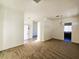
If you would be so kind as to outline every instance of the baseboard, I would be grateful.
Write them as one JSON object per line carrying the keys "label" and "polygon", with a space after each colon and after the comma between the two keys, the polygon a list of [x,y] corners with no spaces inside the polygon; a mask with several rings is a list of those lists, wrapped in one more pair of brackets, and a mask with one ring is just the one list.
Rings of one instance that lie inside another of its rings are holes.
{"label": "baseboard", "polygon": [[15,46],[7,48],[3,48],[1,51],[9,50],[10,49],[15,48],[19,46],[24,45],[24,43],[20,43],[22,44],[19,44]]}
{"label": "baseboard", "polygon": [[[65,41],[63,39],[51,38],[52,39],[60,40],[61,41]],[[71,43],[78,44],[79,44],[78,42],[71,41]]]}
{"label": "baseboard", "polygon": [[77,42],[73,42],[71,43],[78,44],[79,46],[79,43]]}

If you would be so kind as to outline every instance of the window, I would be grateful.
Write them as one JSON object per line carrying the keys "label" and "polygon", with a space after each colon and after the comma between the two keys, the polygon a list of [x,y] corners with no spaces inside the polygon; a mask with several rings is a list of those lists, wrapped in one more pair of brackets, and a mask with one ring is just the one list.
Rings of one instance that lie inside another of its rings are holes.
{"label": "window", "polygon": [[72,32],[72,23],[65,23],[64,28],[64,32]]}

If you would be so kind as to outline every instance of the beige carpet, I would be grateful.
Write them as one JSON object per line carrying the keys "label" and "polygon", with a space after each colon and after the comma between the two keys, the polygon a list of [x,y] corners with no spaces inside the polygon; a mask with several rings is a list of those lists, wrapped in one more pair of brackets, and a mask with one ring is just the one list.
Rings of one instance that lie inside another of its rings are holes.
{"label": "beige carpet", "polygon": [[66,43],[65,43],[62,41],[52,39],[52,40],[47,41],[43,42],[35,42],[37,41],[30,42],[24,45],[19,46],[15,48],[10,49],[0,52],[0,59],[79,59],[79,45],[78,44]]}

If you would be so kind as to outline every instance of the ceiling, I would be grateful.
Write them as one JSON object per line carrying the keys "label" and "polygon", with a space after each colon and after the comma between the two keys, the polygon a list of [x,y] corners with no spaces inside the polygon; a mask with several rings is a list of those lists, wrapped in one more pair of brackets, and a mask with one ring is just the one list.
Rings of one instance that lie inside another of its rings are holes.
{"label": "ceiling", "polygon": [[67,17],[74,16],[79,14],[79,0],[42,0],[38,3],[36,3],[32,0],[26,0],[25,5],[25,14],[26,16],[39,17],[52,17],[53,18],[57,16],[58,15],[63,15],[63,17]]}
{"label": "ceiling", "polygon": [[42,0],[38,3],[37,3],[32,0],[0,0],[0,5],[1,5],[12,8],[24,11],[25,12],[25,16],[31,17],[35,18],[33,17],[45,17],[54,18],[58,15],[63,15],[63,17],[67,17],[74,16],[79,14],[79,0]]}
{"label": "ceiling", "polygon": [[25,4],[26,0],[0,0],[0,5],[1,5],[8,8],[16,9],[22,11],[24,11],[24,6],[25,8],[24,4],[25,6],[24,2]]}

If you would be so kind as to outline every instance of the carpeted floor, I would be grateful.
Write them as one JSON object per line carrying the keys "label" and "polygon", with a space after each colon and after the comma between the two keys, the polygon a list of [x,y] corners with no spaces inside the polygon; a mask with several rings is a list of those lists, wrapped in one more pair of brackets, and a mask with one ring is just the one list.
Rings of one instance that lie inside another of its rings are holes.
{"label": "carpeted floor", "polygon": [[79,45],[77,44],[68,43],[64,43],[63,41],[53,39],[48,41],[42,42],[37,42],[35,41],[27,43],[24,45],[23,45],[10,49],[0,52],[0,59],[79,59]]}

